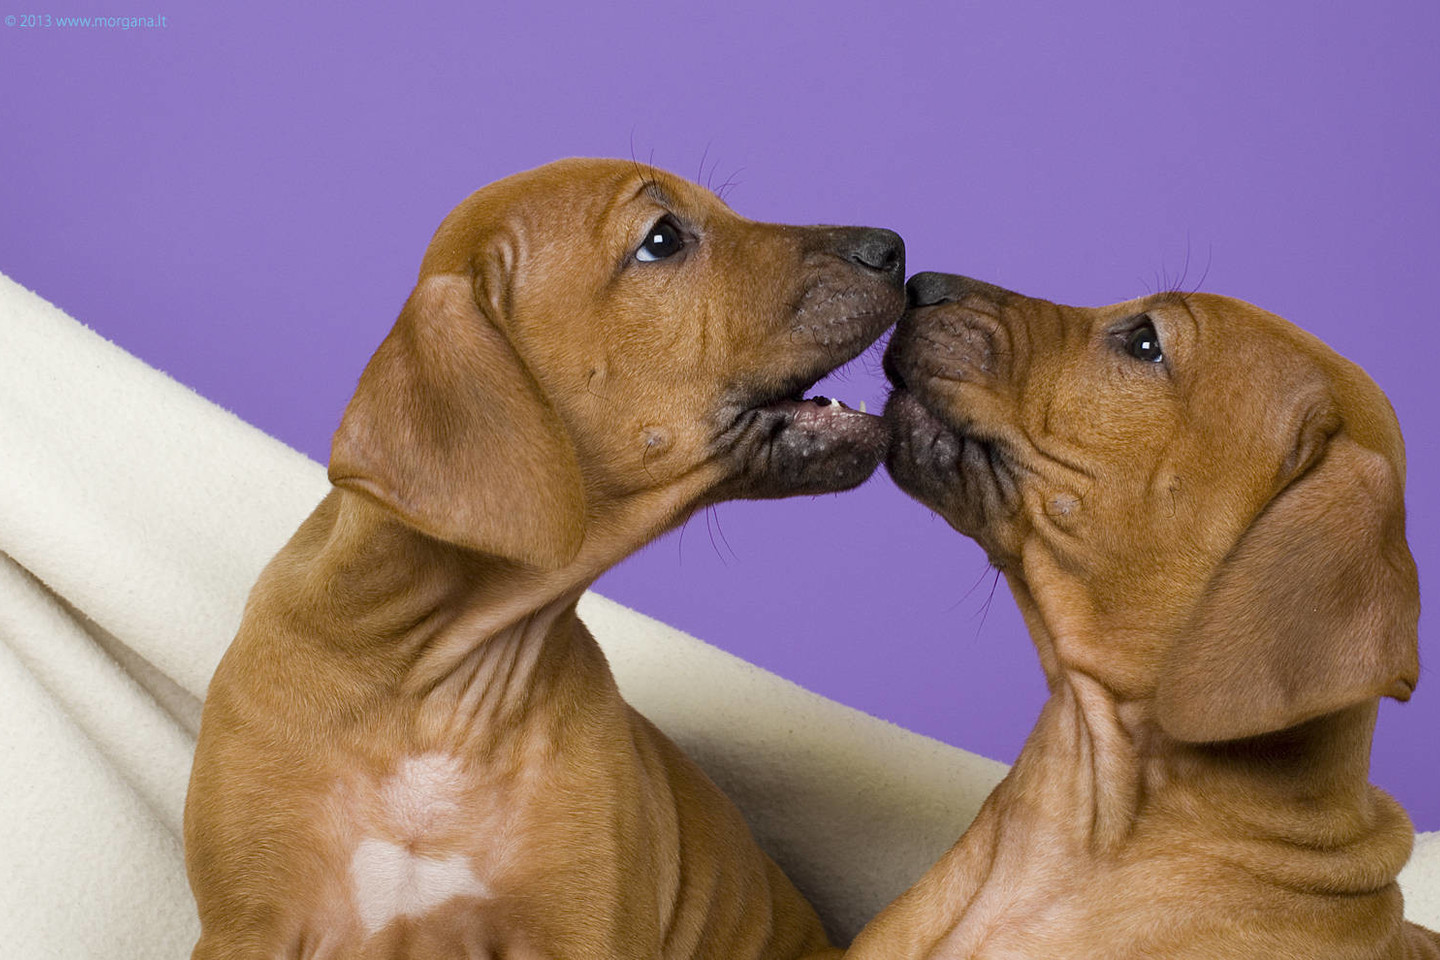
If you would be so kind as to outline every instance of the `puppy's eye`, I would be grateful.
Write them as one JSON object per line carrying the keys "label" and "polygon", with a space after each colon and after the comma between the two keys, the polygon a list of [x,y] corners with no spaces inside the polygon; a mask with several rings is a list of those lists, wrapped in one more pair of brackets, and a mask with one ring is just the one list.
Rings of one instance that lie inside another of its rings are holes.
{"label": "puppy's eye", "polygon": [[676,224],[668,217],[663,217],[650,228],[646,238],[635,254],[637,261],[650,262],[667,258],[679,252],[684,246],[684,241]]}
{"label": "puppy's eye", "polygon": [[1156,363],[1163,361],[1164,355],[1154,323],[1147,319],[1128,334],[1125,341],[1126,352],[1137,359],[1145,362]]}

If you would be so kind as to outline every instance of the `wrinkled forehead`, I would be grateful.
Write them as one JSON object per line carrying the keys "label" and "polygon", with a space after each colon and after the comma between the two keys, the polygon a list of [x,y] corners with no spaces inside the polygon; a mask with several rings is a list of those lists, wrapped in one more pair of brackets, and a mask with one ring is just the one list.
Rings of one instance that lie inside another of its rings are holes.
{"label": "wrinkled forehead", "polygon": [[[1244,373],[1267,381],[1276,373],[1280,379],[1326,377],[1352,365],[1319,339],[1285,319],[1242,300],[1211,294],[1168,291],[1100,307],[1057,306],[1069,325],[1090,334],[1101,334],[1124,326],[1127,321],[1148,317],[1154,324],[1169,354],[1176,354],[1181,363],[1231,379]],[[1198,376],[1202,370],[1180,371],[1181,375]]]}
{"label": "wrinkled forehead", "polygon": [[626,160],[575,158],[555,162],[504,178],[474,192],[451,211],[434,234],[422,268],[422,274],[462,269],[479,249],[498,234],[519,238],[537,244],[560,238],[597,240],[643,211],[667,209],[696,218],[727,208],[711,191],[654,167]]}
{"label": "wrinkled forehead", "polygon": [[1298,325],[1245,301],[1208,293],[1164,293],[1102,308],[1112,316],[1147,314],[1160,320],[1177,337],[1190,339],[1187,351],[1178,358],[1177,378],[1213,385],[1216,402],[1235,402],[1247,415],[1270,416],[1296,402],[1329,405],[1352,438],[1403,466],[1404,454],[1398,419],[1383,392],[1362,368]]}
{"label": "wrinkled forehead", "polygon": [[591,215],[637,200],[649,200],[675,206],[720,205],[720,201],[709,190],[647,164],[615,159],[574,158],[551,163],[504,179],[479,190],[466,201],[493,212],[502,207],[515,215],[554,214],[557,204]]}

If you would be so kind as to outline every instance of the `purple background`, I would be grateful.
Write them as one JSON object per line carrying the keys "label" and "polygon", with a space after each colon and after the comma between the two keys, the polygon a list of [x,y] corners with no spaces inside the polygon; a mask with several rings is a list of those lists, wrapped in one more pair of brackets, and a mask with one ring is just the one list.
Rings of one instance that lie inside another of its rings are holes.
{"label": "purple background", "polygon": [[[146,31],[0,28],[0,268],[151,363],[319,460],[361,368],[406,298],[429,234],[453,204],[486,181],[565,155],[632,155],[692,176],[737,181],[727,196],[741,213],[767,220],[884,224],[906,236],[912,270],[949,269],[1064,302],[1092,304],[1129,298],[1177,281],[1252,300],[1305,326],[1366,367],[1393,399],[1410,443],[1409,532],[1427,590],[1439,568],[1435,290],[1440,159],[1440,9],[1433,1],[1364,4],[1258,3],[723,4],[454,4],[389,14],[266,0],[236,11],[161,9],[170,26]],[[1007,761],[1014,757],[1045,693],[1038,666],[1003,583],[995,591],[980,552],[879,477],[853,495],[723,507],[648,548],[603,579],[600,590],[830,696],[902,725]],[[1440,829],[1440,644],[1433,604],[1420,624],[1426,671],[1410,705],[1384,705],[1373,777],[1399,796],[1421,828]],[[829,392],[879,405],[884,387],[872,361]]]}

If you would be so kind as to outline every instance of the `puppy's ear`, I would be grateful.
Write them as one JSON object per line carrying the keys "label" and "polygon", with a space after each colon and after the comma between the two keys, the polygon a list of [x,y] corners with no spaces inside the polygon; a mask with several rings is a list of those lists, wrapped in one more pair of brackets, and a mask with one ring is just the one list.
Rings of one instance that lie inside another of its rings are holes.
{"label": "puppy's ear", "polygon": [[1155,702],[1157,720],[1169,735],[1190,742],[1226,741],[1273,731],[1383,695],[1406,701],[1417,683],[1419,594],[1415,565],[1404,537],[1404,511],[1400,477],[1384,457],[1339,434],[1323,450],[1319,462],[1276,497],[1253,523],[1214,577],[1189,627],[1171,648],[1162,669]]}
{"label": "puppy's ear", "polygon": [[332,484],[368,495],[423,532],[472,549],[547,569],[559,568],[574,558],[584,537],[585,501],[577,455],[562,422],[506,336],[478,305],[469,278],[449,273],[424,279],[409,298],[395,326],[368,363],[333,440],[329,473]]}

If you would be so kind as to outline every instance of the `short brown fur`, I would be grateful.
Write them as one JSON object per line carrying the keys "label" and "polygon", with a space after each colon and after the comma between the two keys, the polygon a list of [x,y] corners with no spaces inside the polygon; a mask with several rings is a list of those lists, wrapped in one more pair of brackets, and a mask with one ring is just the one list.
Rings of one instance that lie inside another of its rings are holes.
{"label": "short brown fur", "polygon": [[[959,842],[913,887],[866,927],[847,956],[855,958],[1334,958],[1440,958],[1440,936],[1405,922],[1396,877],[1409,854],[1414,828],[1395,801],[1368,783],[1370,743],[1379,697],[1408,698],[1417,678],[1417,574],[1404,538],[1404,455],[1398,423],[1380,390],[1356,367],[1289,323],[1248,304],[1216,296],[1167,294],[1098,309],[1069,308],[949,275],[923,274],[911,280],[912,309],[898,326],[886,362],[897,389],[886,411],[895,434],[889,466],[900,485],[980,543],[1007,578],[1037,647],[1052,693],[1016,764]],[[1160,360],[1138,357],[1148,321],[1164,352]]]}
{"label": "short brown fur", "polygon": [[[716,499],[838,490],[862,481],[880,461],[886,434],[877,417],[786,399],[868,345],[902,310],[903,247],[888,231],[765,225],[739,217],[703,188],[624,161],[570,160],[511,177],[474,193],[443,222],[425,256],[416,289],[363,375],[334,440],[330,493],[265,570],[209,690],[186,810],[186,858],[203,928],[195,958],[790,958],[828,949],[815,912],[755,843],[737,809],[680,750],[622,700],[600,649],[575,613],[578,597],[607,567]],[[636,252],[661,218],[671,218],[685,237],[684,253],[645,263]]]}

